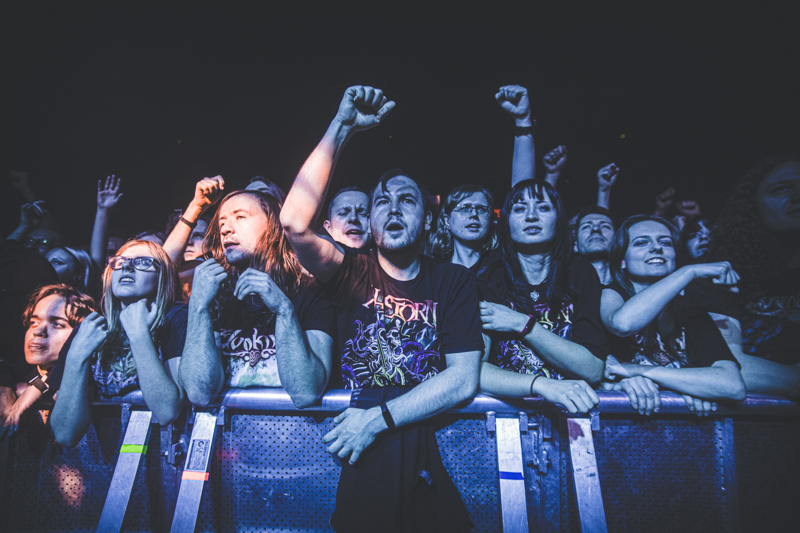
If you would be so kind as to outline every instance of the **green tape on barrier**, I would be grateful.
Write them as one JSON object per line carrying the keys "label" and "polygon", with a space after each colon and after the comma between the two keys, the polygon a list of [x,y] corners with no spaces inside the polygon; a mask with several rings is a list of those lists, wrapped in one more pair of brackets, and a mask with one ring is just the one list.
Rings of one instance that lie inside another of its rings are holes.
{"label": "green tape on barrier", "polygon": [[147,449],[147,445],[140,445],[126,444],[121,446],[120,453],[134,453],[145,454]]}

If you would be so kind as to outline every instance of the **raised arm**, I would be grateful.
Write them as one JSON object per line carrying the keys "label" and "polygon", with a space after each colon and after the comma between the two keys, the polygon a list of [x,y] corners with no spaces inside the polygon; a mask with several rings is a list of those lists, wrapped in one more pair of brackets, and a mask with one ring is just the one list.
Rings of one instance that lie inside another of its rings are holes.
{"label": "raised arm", "polygon": [[337,114],[320,142],[301,168],[286,198],[281,213],[281,224],[301,264],[320,281],[324,282],[330,279],[341,264],[343,257],[343,249],[331,239],[323,237],[316,233],[313,225],[322,207],[337,160],[350,137],[358,131],[369,129],[380,124],[395,105],[394,101],[388,101],[381,90],[365,86],[354,86],[347,89],[341,102]]}
{"label": "raised arm", "polygon": [[185,400],[185,394],[172,377],[169,367],[178,363],[171,358],[163,363],[160,361],[157,349],[149,331],[157,317],[157,306],[153,302],[148,309],[147,300],[143,299],[126,307],[120,314],[120,321],[128,337],[136,367],[140,387],[146,404],[162,427],[171,424],[179,415]]}
{"label": "raised arm", "polygon": [[568,154],[566,145],[559,145],[544,156],[543,161],[546,170],[545,181],[546,181],[555,188],[559,178],[567,161]]}
{"label": "raised arm", "polygon": [[610,198],[611,190],[619,174],[619,168],[616,164],[612,163],[600,169],[597,174],[598,182],[598,187],[597,206],[602,207],[606,209],[610,209]]}
{"label": "raised arm", "polygon": [[323,393],[331,374],[333,341],[330,336],[320,331],[303,331],[292,303],[286,295],[277,287],[268,274],[249,268],[239,277],[234,295],[241,300],[251,293],[258,294],[267,307],[276,314],[275,341],[277,348],[277,363],[281,384],[297,407],[304,408],[313,405]]}
{"label": "raised arm", "polygon": [[37,201],[32,203],[24,204],[21,209],[20,224],[8,237],[8,238],[22,243],[31,231],[41,226],[47,210],[44,201]]}
{"label": "raised arm", "polygon": [[181,264],[186,246],[194,225],[203,213],[210,207],[218,203],[224,193],[225,181],[220,175],[211,178],[207,177],[199,181],[196,185],[194,197],[169,235],[163,247],[172,260],[177,264]]}
{"label": "raised arm", "polygon": [[535,178],[535,150],[533,138],[533,123],[530,116],[530,108],[527,89],[518,85],[508,85],[500,88],[495,97],[500,106],[515,119],[515,136],[514,151],[512,163],[512,187],[521,181]]}
{"label": "raised arm", "polygon": [[224,373],[218,336],[214,331],[210,307],[227,275],[222,267],[212,259],[208,259],[195,269],[188,312],[186,339],[179,369],[179,382],[185,391],[188,399],[191,403],[202,407],[210,405],[219,395],[224,384]]}
{"label": "raised arm", "polygon": [[108,224],[109,212],[112,207],[116,205],[122,195],[119,190],[121,180],[112,175],[107,177],[104,184],[102,180],[98,180],[97,205],[97,210],[93,230],[90,249],[90,254],[92,259],[96,264],[101,266],[105,264],[108,244]]}
{"label": "raised arm", "polygon": [[603,289],[601,304],[601,317],[606,328],[617,336],[627,337],[641,330],[656,318],[664,307],[684,289],[693,279],[710,278],[716,284],[735,285],[740,278],[727,262],[687,265],[639,292],[626,302],[615,290]]}
{"label": "raised arm", "polygon": [[97,350],[107,336],[107,326],[105,318],[93,311],[82,322],[77,333],[73,339],[66,357],[63,376],[50,419],[51,427],[56,440],[59,444],[70,447],[75,446],[83,437],[91,423],[92,388],[90,387],[92,354]]}
{"label": "raised arm", "polygon": [[[477,392],[481,351],[446,354],[447,367],[444,371],[414,387],[411,391],[390,401],[386,405],[396,426],[401,426],[429,418],[450,408],[474,396]],[[361,454],[375,439],[378,434],[388,429],[380,405],[366,410],[355,408],[349,408],[333,420],[338,426],[323,437],[323,442],[329,444],[328,451],[344,458],[350,454],[350,464],[355,464]]]}

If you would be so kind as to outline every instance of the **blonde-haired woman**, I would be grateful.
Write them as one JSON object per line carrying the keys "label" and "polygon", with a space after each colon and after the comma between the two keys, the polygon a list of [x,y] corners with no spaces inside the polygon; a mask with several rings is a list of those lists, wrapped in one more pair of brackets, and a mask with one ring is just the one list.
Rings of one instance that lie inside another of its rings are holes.
{"label": "blonde-haired woman", "polygon": [[127,243],[109,260],[103,276],[102,315],[95,313],[88,315],[65,348],[67,355],[63,360],[63,376],[51,419],[51,425],[57,441],[62,445],[73,446],[79,442],[90,424],[91,407],[95,389],[101,397],[119,396],[140,388],[147,405],[162,426],[173,422],[180,412],[186,396],[177,381],[178,367],[185,339],[187,316],[186,306],[179,302],[179,282],[175,265],[160,245],[136,239]]}

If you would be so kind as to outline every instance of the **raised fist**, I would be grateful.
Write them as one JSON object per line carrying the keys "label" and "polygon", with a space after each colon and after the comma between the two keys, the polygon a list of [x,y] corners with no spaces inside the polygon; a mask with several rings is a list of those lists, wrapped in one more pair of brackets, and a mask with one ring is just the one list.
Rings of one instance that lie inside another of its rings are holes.
{"label": "raised fist", "polygon": [[670,187],[665,191],[656,196],[656,216],[663,216],[675,202],[675,198],[676,192],[674,188]]}
{"label": "raised fist", "polygon": [[223,177],[219,175],[209,178],[204,178],[196,183],[195,195],[192,202],[199,207],[204,209],[219,202],[224,192],[225,183]]}
{"label": "raised fist", "polygon": [[690,268],[695,278],[710,278],[714,284],[736,285],[741,278],[733,269],[729,262],[723,261],[712,263],[702,263],[691,265],[685,268]]}
{"label": "raised fist", "polygon": [[116,205],[119,199],[122,195],[119,190],[121,179],[115,178],[115,174],[107,177],[104,185],[102,180],[98,180],[97,205],[99,209],[108,209]]}
{"label": "raised fist", "polygon": [[702,215],[698,202],[691,200],[683,200],[676,203],[676,208],[679,214],[685,217],[690,218]]}
{"label": "raised fist", "polygon": [[510,115],[515,118],[518,126],[527,127],[531,125],[530,118],[530,108],[527,89],[518,85],[508,85],[500,88],[495,97],[500,106]]}
{"label": "raised fist", "polygon": [[346,90],[339,107],[335,120],[355,131],[365,130],[376,126],[382,122],[386,116],[395,106],[395,101],[388,101],[381,90],[367,86],[352,86]]}
{"label": "raised fist", "polygon": [[619,173],[619,167],[612,163],[602,168],[597,172],[598,182],[598,187],[602,190],[609,190],[614,185]]}
{"label": "raised fist", "polygon": [[8,177],[9,181],[14,188],[20,191],[28,189],[28,172],[24,171],[10,171]]}
{"label": "raised fist", "polygon": [[46,212],[45,201],[36,201],[36,202],[24,204],[21,209],[20,225],[32,229],[39,228]]}
{"label": "raised fist", "polygon": [[82,321],[71,345],[70,351],[75,350],[79,358],[85,359],[91,356],[100,346],[106,338],[108,332],[106,319],[97,312],[92,312]]}
{"label": "raised fist", "polygon": [[208,309],[216,296],[220,288],[223,281],[227,278],[227,274],[222,266],[217,263],[214,259],[208,259],[195,268],[192,284],[192,288],[190,300],[190,306],[200,306],[201,309]]}
{"label": "raised fist", "polygon": [[559,145],[544,156],[543,160],[545,168],[548,174],[556,174],[561,172],[567,161],[568,152],[566,145]]}

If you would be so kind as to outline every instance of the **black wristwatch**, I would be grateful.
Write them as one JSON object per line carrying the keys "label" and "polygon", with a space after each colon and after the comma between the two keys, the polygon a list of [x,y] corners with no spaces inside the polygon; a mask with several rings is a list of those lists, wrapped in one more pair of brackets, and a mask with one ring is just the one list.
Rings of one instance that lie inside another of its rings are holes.
{"label": "black wristwatch", "polygon": [[28,382],[29,386],[33,386],[37,388],[43,394],[48,392],[51,389],[39,374],[32,379]]}

